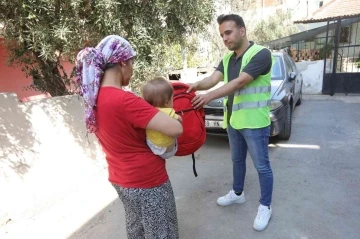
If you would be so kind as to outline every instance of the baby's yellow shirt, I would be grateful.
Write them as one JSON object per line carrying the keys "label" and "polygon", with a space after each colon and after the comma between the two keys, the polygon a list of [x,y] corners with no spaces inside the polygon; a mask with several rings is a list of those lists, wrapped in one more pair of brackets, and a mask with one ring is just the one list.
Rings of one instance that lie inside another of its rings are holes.
{"label": "baby's yellow shirt", "polygon": [[[173,144],[175,139],[172,137],[167,136],[157,131],[151,130],[146,130],[146,134],[148,139],[155,145],[159,147],[167,147]],[[168,115],[174,118],[174,119],[178,119],[178,116],[173,108],[158,108],[159,110]]]}

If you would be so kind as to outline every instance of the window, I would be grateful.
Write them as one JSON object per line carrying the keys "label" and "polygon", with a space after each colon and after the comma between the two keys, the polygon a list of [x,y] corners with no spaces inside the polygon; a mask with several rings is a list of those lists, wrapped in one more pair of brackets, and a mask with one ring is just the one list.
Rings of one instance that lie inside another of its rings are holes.
{"label": "window", "polygon": [[293,71],[293,72],[297,73],[297,70],[296,65],[292,58],[291,57],[287,57],[292,67]]}
{"label": "window", "polygon": [[350,41],[350,28],[348,27],[342,27],[340,33],[340,38],[339,43],[349,43]]}
{"label": "window", "polygon": [[275,56],[275,61],[272,67],[272,69],[271,76],[272,80],[282,80],[283,78],[283,69],[281,59],[279,56]]}
{"label": "window", "polygon": [[284,56],[285,63],[286,65],[286,69],[289,76],[290,71],[291,72],[295,72],[295,70],[294,70],[292,65],[290,61],[287,56]]}

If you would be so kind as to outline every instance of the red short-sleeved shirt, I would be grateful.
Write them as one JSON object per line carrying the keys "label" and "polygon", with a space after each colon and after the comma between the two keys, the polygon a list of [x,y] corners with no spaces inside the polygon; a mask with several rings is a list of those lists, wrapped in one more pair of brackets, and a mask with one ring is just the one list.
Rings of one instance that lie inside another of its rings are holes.
{"label": "red short-sleeved shirt", "polygon": [[165,166],[165,160],[153,154],[146,143],[146,139],[145,128],[149,122],[159,111],[147,103],[147,102],[131,93],[112,87],[101,87],[98,95],[96,115],[98,130],[96,134],[105,153],[108,164],[109,176],[109,181],[127,188],[149,188],[158,186],[166,182],[168,178]]}

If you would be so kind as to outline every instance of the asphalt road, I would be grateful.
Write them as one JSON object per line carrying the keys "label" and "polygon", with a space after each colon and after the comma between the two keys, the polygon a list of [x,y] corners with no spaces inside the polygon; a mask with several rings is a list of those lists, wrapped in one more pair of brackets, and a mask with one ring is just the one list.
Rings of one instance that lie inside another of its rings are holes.
{"label": "asphalt road", "polygon": [[[360,232],[360,111],[360,96],[336,96],[332,97],[328,96],[305,96],[302,105],[296,108],[293,116],[292,135],[289,141],[279,141],[272,137],[269,147],[271,163],[274,175],[273,216],[267,229],[262,232],[255,232],[252,227],[259,203],[259,185],[257,173],[249,156],[245,186],[246,203],[242,205],[233,205],[226,207],[221,207],[216,204],[216,199],[230,191],[232,183],[232,167],[228,142],[225,137],[209,136],[204,146],[196,153],[198,177],[193,176],[191,157],[173,158],[168,161],[167,167],[175,193],[181,239],[215,239],[230,238],[313,239],[359,238]],[[88,164],[99,163],[98,168],[91,176],[79,172],[76,178],[70,178],[64,171],[64,183],[70,187],[48,204],[37,208],[33,208],[34,214],[18,220],[9,220],[0,227],[0,239],[21,239],[25,238],[48,239],[126,239],[124,211],[115,191],[107,180],[106,167],[102,163],[89,159]],[[52,165],[48,165],[48,170],[56,170]],[[48,189],[44,187],[44,194],[47,195]]]}
{"label": "asphalt road", "polygon": [[[217,206],[216,199],[230,191],[232,183],[232,167],[227,139],[223,137],[208,136],[206,144],[197,153],[197,169],[199,177],[195,178],[192,172],[191,157],[175,158],[168,161],[168,170],[175,193],[179,222],[180,238],[189,239],[252,238],[297,238],[301,239],[314,238],[359,238],[360,232],[360,131],[360,96],[305,96],[302,105],[296,108],[293,115],[292,135],[289,141],[279,141],[272,138],[269,145],[271,165],[274,173],[273,216],[267,229],[262,232],[253,231],[252,225],[259,203],[259,189],[258,176],[248,155],[245,189],[247,202],[242,205],[233,205],[226,207]],[[69,237],[73,239],[105,239],[126,238],[124,212],[120,200],[116,199],[108,205]]]}

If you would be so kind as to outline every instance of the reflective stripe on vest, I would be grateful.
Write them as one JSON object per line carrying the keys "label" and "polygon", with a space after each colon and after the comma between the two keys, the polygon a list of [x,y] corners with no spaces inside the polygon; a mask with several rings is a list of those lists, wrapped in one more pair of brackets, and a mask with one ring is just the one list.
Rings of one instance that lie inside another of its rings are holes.
{"label": "reflective stripe on vest", "polygon": [[233,104],[232,111],[236,111],[241,109],[252,108],[260,108],[268,106],[270,106],[271,100],[267,100],[265,101],[248,102],[245,102],[237,104]]}
{"label": "reflective stripe on vest", "polygon": [[263,93],[267,93],[271,92],[271,86],[258,86],[256,87],[251,87],[240,89],[240,90],[235,92],[234,96],[237,96],[241,94],[254,94]]}

